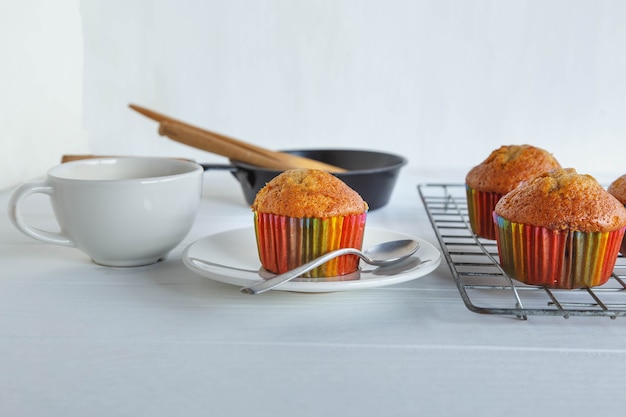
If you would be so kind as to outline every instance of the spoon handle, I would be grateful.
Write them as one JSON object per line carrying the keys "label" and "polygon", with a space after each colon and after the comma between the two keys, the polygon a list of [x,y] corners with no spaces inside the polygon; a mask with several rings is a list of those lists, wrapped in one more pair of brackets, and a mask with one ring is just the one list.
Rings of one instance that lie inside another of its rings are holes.
{"label": "spoon handle", "polygon": [[339,256],[353,254],[361,256],[361,252],[353,248],[343,248],[329,252],[311,261],[284,273],[271,278],[240,289],[241,293],[252,294],[257,294],[262,293],[291,280]]}

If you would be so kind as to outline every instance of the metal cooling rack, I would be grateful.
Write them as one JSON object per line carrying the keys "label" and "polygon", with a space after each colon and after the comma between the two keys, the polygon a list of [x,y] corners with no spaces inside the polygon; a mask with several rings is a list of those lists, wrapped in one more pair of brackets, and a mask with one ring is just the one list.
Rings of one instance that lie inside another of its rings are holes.
{"label": "metal cooling rack", "polygon": [[526,285],[510,278],[500,267],[495,241],[479,238],[470,231],[464,184],[418,184],[418,191],[464,303],[470,311],[483,314],[513,315],[525,321],[529,315],[560,316],[567,318],[574,316],[604,316],[613,319],[619,316],[626,316],[626,258],[620,255],[617,260],[611,279],[604,285],[590,289],[560,290]]}

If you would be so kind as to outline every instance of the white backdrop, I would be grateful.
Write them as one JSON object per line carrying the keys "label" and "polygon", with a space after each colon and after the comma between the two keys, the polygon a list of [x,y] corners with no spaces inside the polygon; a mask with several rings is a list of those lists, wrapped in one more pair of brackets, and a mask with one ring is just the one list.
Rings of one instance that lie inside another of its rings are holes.
{"label": "white backdrop", "polygon": [[22,0],[18,1],[0,0],[0,189],[10,187],[19,182],[40,176],[50,166],[59,162],[60,154],[64,152],[78,152],[87,150],[87,138],[82,119],[83,65],[83,39],[78,0]]}
{"label": "white backdrop", "polygon": [[[591,1],[573,0],[516,1],[496,0],[300,0],[142,0],[114,1],[80,0],[79,5],[83,42],[83,123],[89,152],[108,154],[140,154],[187,156],[205,161],[225,161],[221,157],[199,152],[157,135],[157,124],[128,109],[128,103],[137,103],[195,124],[272,148],[317,147],[359,147],[405,154],[410,162],[406,169],[417,173],[451,169],[469,169],[500,144],[529,143],[549,149],[564,165],[598,176],[626,172],[626,2],[618,0]],[[55,26],[58,31],[64,25],[61,17]]]}

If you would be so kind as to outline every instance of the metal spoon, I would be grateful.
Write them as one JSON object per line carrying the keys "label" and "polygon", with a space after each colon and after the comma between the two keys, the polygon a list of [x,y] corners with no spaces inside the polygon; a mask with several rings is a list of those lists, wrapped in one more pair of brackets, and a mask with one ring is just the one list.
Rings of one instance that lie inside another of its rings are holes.
{"label": "metal spoon", "polygon": [[282,274],[276,276],[247,287],[241,288],[241,292],[248,294],[258,294],[267,291],[293,279],[339,256],[352,254],[358,256],[369,264],[377,266],[387,266],[403,260],[415,253],[419,248],[419,244],[416,240],[407,239],[384,242],[373,246],[364,251],[353,248],[344,248],[329,252],[309,262]]}

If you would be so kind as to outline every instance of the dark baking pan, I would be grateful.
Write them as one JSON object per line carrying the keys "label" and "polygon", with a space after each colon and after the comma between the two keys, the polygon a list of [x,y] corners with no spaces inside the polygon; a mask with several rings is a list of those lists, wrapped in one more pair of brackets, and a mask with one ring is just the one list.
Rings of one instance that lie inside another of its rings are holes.
{"label": "dark baking pan", "polygon": [[[335,175],[360,194],[363,199],[367,202],[370,210],[375,210],[386,205],[390,198],[401,168],[408,162],[404,157],[388,153],[366,150],[338,149],[298,149],[296,150],[283,150],[286,152],[314,159],[347,169],[347,172],[337,173]],[[231,159],[231,166],[204,164],[205,169],[229,169],[239,182],[248,204],[252,204],[257,193],[264,185],[281,172],[278,170],[258,167],[237,161]]]}

